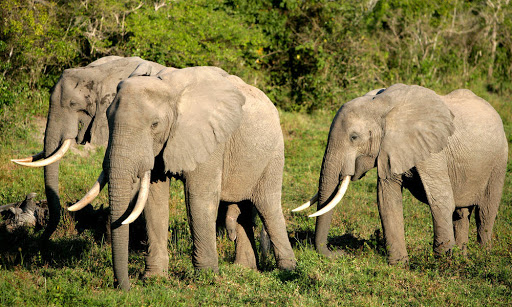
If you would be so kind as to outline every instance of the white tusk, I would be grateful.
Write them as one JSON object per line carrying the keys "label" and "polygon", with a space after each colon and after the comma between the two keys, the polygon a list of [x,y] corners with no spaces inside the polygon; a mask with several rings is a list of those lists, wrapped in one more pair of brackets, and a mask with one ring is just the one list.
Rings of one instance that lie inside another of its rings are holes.
{"label": "white tusk", "polygon": [[298,212],[303,210],[309,207],[313,204],[318,201],[318,191],[309,201],[298,207],[292,210],[292,212]]}
{"label": "white tusk", "polygon": [[34,162],[27,162],[14,160],[10,160],[18,164],[31,167],[41,167],[49,165],[61,159],[67,151],[69,148],[73,140],[71,139],[66,139],[61,145],[57,152],[56,152],[51,156],[45,159]]}
{"label": "white tusk", "polygon": [[11,159],[11,161],[16,163],[21,162],[30,162],[39,160],[43,158],[44,156],[44,151],[42,151],[32,156],[20,159]]}
{"label": "white tusk", "polygon": [[313,214],[309,215],[309,217],[314,217],[322,215],[333,209],[341,200],[343,197],[347,189],[350,182],[350,176],[346,176],[341,183],[340,187],[339,187],[338,191],[330,203],[329,203],[320,210]]}
{"label": "white tusk", "polygon": [[83,208],[94,200],[99,194],[105,185],[106,181],[103,170],[95,183],[91,189],[87,192],[83,198],[73,205],[67,208],[68,211],[77,211]]}
{"label": "white tusk", "polygon": [[129,216],[121,223],[124,225],[131,223],[136,220],[143,210],[149,195],[149,188],[151,175],[151,171],[146,171],[141,180],[139,192],[137,200],[133,210]]}

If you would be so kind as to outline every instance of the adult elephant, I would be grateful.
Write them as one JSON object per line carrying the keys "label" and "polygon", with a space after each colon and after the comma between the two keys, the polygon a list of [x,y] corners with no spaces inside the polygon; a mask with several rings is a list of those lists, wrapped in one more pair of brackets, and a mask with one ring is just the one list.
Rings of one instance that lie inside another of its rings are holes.
{"label": "adult elephant", "polygon": [[[478,242],[485,246],[490,246],[492,230],[500,201],[505,177],[508,147],[501,118],[491,105],[468,90],[456,90],[445,96],[440,96],[425,87],[396,84],[384,90],[375,91],[344,104],[337,113],[332,123],[322,165],[317,196],[319,212],[311,216],[318,216],[316,223],[315,247],[322,254],[327,255],[331,253],[327,247],[327,238],[332,216],[332,209],[341,199],[351,180],[358,180],[369,170],[376,166],[378,174],[377,199],[382,226],[391,264],[408,261],[404,233],[402,198],[402,188],[408,188],[416,198],[430,206],[434,231],[434,252],[440,254],[451,250],[456,244],[465,250],[468,239],[469,216],[475,210],[478,238]],[[296,209],[303,209],[316,199]]]}
{"label": "adult elephant", "polygon": [[[99,187],[108,180],[111,211],[112,247],[114,274],[119,286],[126,291],[130,286],[128,272],[128,224],[144,210],[148,229],[149,255],[146,261],[146,270],[159,274],[166,273],[168,265],[167,240],[169,210],[168,205],[168,181],[171,176],[184,181],[185,199],[193,243],[193,263],[196,269],[211,269],[218,272],[218,260],[215,225],[219,203],[237,204],[243,214],[255,206],[272,241],[278,266],[283,269],[295,269],[296,261],[287,234],[280,201],[284,160],[284,143],[277,110],[269,99],[259,90],[244,83],[241,79],[215,67],[194,67],[158,73],[158,77],[136,76],[119,83],[116,98],[108,110],[110,138],[103,165],[103,172],[95,186]],[[250,219],[238,219],[239,213],[232,207],[227,212],[243,224],[236,230],[237,244],[251,244],[252,238]],[[246,261],[254,256],[254,252],[242,256],[235,261]],[[137,201],[132,209],[130,204],[137,194]],[[96,194],[99,188],[94,188],[92,194]]]}
{"label": "adult elephant", "polygon": [[43,242],[49,239],[57,227],[60,220],[59,177],[59,160],[74,141],[79,144],[91,143],[101,145],[106,145],[108,138],[108,130],[106,114],[106,110],[114,98],[118,82],[125,79],[138,68],[148,72],[152,70],[154,74],[166,67],[156,63],[147,61],[137,57],[129,57],[108,56],[99,59],[84,67],[66,69],[54,87],[51,95],[44,141],[44,150],[40,153],[28,158],[11,160],[26,166],[39,167],[44,166],[45,189],[49,210],[49,220],[46,228],[42,236]]}

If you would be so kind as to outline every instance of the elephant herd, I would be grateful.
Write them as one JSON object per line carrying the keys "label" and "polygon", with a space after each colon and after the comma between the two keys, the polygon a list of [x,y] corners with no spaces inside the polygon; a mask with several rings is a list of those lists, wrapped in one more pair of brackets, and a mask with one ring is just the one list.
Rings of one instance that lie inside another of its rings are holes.
{"label": "elephant herd", "polygon": [[[218,271],[218,254],[216,248],[216,226],[219,204],[227,205],[226,225],[230,239],[236,240],[236,263],[256,269],[256,255],[251,215],[255,208],[271,241],[278,268],[292,271],[297,265],[287,233],[281,205],[281,194],[284,160],[284,143],[277,109],[262,91],[216,67],[169,68],[137,57],[108,56],[83,67],[64,70],[51,95],[43,151],[31,157],[12,161],[27,166],[44,166],[45,191],[51,216],[42,240],[48,240],[60,221],[59,178],[59,160],[74,141],[79,144],[91,143],[107,145],[103,163],[103,170],[94,186],[79,202],[67,209],[72,211],[79,210],[92,201],[107,183],[110,203],[113,269],[117,285],[127,291],[130,287],[128,272],[128,224],[144,212],[148,241],[145,276],[166,274],[168,268],[167,235],[169,223],[169,182],[171,177],[183,181],[186,207],[193,243],[192,260],[195,268]],[[421,86],[396,84],[384,89],[375,90],[342,105],[332,121],[321,169],[318,192],[311,200],[293,211],[302,211],[317,201],[319,211],[309,216],[316,216],[315,245],[317,252],[328,256],[327,239],[334,207],[341,199],[351,181],[359,180],[371,168],[378,168],[377,201],[390,264],[407,263],[401,189],[406,188],[419,200],[430,206],[434,232],[433,248],[436,254],[448,253],[456,245],[465,251],[468,240],[469,217],[474,211],[479,244],[489,247],[504,183],[508,152],[508,145],[501,119],[491,105],[468,90],[456,90],[443,97]]]}

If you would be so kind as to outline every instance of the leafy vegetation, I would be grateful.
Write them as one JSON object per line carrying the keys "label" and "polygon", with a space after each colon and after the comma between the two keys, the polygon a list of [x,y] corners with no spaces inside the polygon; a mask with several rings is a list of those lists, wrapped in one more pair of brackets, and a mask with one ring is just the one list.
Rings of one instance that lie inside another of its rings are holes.
{"label": "leafy vegetation", "polygon": [[281,110],[310,111],[321,109],[335,110],[341,102],[377,87],[385,87],[398,82],[419,84],[434,89],[470,87],[475,83],[483,83],[494,93],[511,93],[509,77],[512,73],[512,7],[509,0],[445,1],[349,0],[345,1],[305,0],[206,0],[184,1],[148,0],[24,1],[14,0],[0,3],[1,24],[0,29],[0,71],[4,77],[0,82],[0,98],[13,83],[26,82],[32,89],[49,90],[64,68],[86,64],[104,55],[139,56],[168,66],[181,67],[204,65],[219,66],[265,91]]}
{"label": "leafy vegetation", "polygon": [[[467,306],[512,304],[512,155],[510,151],[507,175],[502,202],[494,230],[492,251],[484,251],[476,244],[476,231],[473,218],[468,255],[436,259],[432,254],[432,224],[429,208],[404,192],[406,238],[411,262],[408,269],[387,265],[376,201],[376,173],[372,171],[363,179],[351,185],[342,205],[335,209],[329,240],[331,247],[339,251],[339,258],[327,259],[317,254],[313,249],[314,220],[303,214],[292,214],[291,210],[315,193],[323,152],[334,111],[344,102],[369,90],[399,82],[421,84],[443,94],[464,86],[492,103],[503,119],[508,140],[512,144],[512,62],[512,10],[508,0],[469,1],[421,1],[369,0],[365,1],[231,0],[162,1],[73,0],[17,1],[0,1],[0,205],[20,201],[28,192],[37,192],[39,200],[44,198],[43,170],[17,167],[8,160],[42,150],[42,137],[50,90],[64,68],[86,64],[104,55],[137,55],[169,66],[214,65],[219,66],[265,91],[279,107],[286,148],[286,160],[283,187],[283,207],[290,239],[298,260],[298,269],[293,272],[276,271],[274,259],[262,259],[259,273],[233,265],[234,246],[223,233],[217,238],[221,272],[216,275],[195,273],[191,263],[191,246],[181,182],[173,182],[171,186],[168,277],[142,281],[144,249],[132,249],[128,268],[133,288],[128,294],[114,289],[110,246],[89,230],[80,233],[67,213],[48,248],[42,251],[38,245],[39,231],[23,230],[10,235],[0,230],[0,305],[200,305],[446,305]],[[78,147],[65,157],[61,165],[61,202],[68,204],[81,198],[100,172],[104,148],[87,149]],[[107,193],[103,191],[94,205],[108,204]]]}

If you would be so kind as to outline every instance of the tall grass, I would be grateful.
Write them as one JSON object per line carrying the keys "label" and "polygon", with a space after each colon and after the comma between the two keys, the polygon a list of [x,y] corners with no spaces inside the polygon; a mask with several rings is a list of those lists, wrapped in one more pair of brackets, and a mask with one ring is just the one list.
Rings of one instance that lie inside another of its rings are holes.
{"label": "tall grass", "polygon": [[[221,234],[217,239],[220,262],[220,274],[196,273],[191,263],[191,241],[184,206],[182,184],[173,180],[171,185],[169,247],[169,275],[165,278],[140,279],[144,268],[144,249],[132,249],[129,261],[129,272],[133,286],[129,294],[114,289],[110,246],[87,230],[79,234],[71,218],[65,216],[48,249],[40,250],[37,243],[39,232],[28,230],[9,235],[3,230],[0,235],[0,305],[129,305],[148,306],[171,305],[313,305],[452,305],[459,306],[512,305],[512,161],[510,152],[504,193],[493,235],[493,248],[489,251],[482,250],[476,243],[476,229],[472,219],[468,257],[463,257],[456,252],[453,256],[437,259],[432,254],[433,229],[429,208],[412,197],[408,192],[404,192],[404,208],[406,239],[410,260],[410,269],[387,265],[384,245],[376,202],[376,171],[371,171],[362,180],[352,183],[342,204],[336,208],[329,237],[331,247],[339,252],[337,258],[327,259],[317,254],[312,245],[315,222],[303,213],[292,215],[291,210],[305,201],[316,192],[322,157],[333,113],[317,111],[311,114],[280,112],[286,150],[282,203],[289,234],[298,262],[297,270],[290,272],[277,271],[274,259],[263,260],[261,271],[254,271],[233,265],[234,244]],[[22,168],[11,163],[9,159],[34,153],[42,150],[41,125],[45,111],[38,111],[34,117],[28,115],[38,95],[22,98],[19,104],[5,107],[2,113],[0,157],[0,204],[22,200],[28,192],[37,192],[39,200],[44,198],[42,169]],[[61,163],[61,191],[63,203],[70,203],[80,198],[100,172],[104,148],[73,150]],[[503,118],[508,139],[512,142],[512,120],[511,97],[501,97],[488,93],[482,88],[472,89],[492,103]],[[93,205],[108,204],[105,190]]]}

